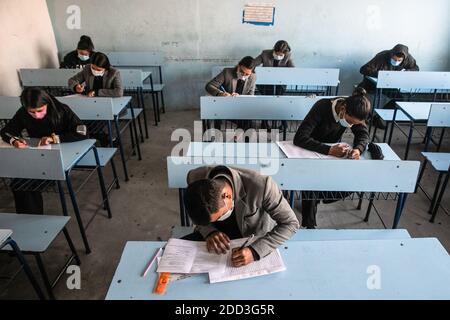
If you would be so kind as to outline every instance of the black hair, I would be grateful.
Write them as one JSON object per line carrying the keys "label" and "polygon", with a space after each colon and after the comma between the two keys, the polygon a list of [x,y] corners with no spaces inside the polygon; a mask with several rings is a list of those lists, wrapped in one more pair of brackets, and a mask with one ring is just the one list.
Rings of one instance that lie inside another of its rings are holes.
{"label": "black hair", "polygon": [[402,57],[404,59],[405,58],[405,54],[402,52],[397,52],[393,54],[398,57]]}
{"label": "black hair", "polygon": [[371,112],[371,104],[370,100],[367,95],[367,93],[365,89],[361,87],[357,87],[353,92],[353,94],[345,99],[346,112],[349,116],[354,117],[360,120],[366,120]]}
{"label": "black hair", "polygon": [[283,52],[285,54],[291,51],[291,49],[287,41],[283,40],[278,40],[274,46],[274,51],[277,52]]}
{"label": "black hair", "polygon": [[87,50],[91,52],[94,50],[94,45],[90,37],[85,35],[82,35],[78,43],[77,48],[79,50]]}
{"label": "black hair", "polygon": [[253,57],[249,56],[246,56],[240,60],[239,65],[243,66],[249,69],[254,69],[254,61]]}
{"label": "black hair", "polygon": [[111,66],[110,62],[106,54],[99,52],[95,52],[91,58],[91,64],[93,64],[101,68],[103,68],[107,70],[109,70]]}
{"label": "black hair", "polygon": [[20,97],[20,100],[23,108],[27,109],[31,108],[33,109],[42,107],[43,105],[47,105],[47,116],[54,127],[58,126],[62,119],[61,113],[57,106],[58,104],[55,98],[44,90],[40,88],[36,87],[29,87],[24,89]]}
{"label": "black hair", "polygon": [[225,185],[225,181],[222,179],[203,179],[194,182],[189,185],[186,192],[185,205],[188,214],[195,225],[208,225],[210,222],[210,215],[216,212],[225,205],[225,203],[222,197],[222,191]]}

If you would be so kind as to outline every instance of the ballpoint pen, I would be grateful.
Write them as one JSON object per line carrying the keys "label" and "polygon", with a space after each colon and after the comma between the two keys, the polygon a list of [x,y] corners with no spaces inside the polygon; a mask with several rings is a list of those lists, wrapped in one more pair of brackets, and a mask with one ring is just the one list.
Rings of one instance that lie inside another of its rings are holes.
{"label": "ballpoint pen", "polygon": [[248,245],[250,241],[254,238],[254,234],[253,234],[248,238],[247,239],[244,243],[238,250],[239,251],[246,247],[247,243]]}

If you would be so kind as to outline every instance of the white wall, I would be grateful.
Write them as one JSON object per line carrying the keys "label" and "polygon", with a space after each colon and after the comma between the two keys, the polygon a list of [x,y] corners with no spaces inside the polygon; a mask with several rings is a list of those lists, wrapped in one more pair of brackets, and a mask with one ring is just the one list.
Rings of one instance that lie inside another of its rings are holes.
{"label": "white wall", "polygon": [[[400,43],[407,44],[422,70],[448,70],[450,42],[450,1],[446,0],[317,0],[311,1],[289,0],[274,0],[276,7],[275,27],[265,27],[242,24],[242,10],[245,3],[259,1],[231,0],[130,0],[126,1],[112,0],[47,0],[59,49],[65,51],[73,49],[81,34],[91,34],[98,50],[161,50],[168,56],[165,70],[167,87],[166,100],[169,108],[185,108],[199,106],[199,96],[204,94],[204,84],[210,78],[211,66],[235,63],[245,55],[257,55],[262,49],[271,48],[276,40],[285,39],[291,44],[295,61],[298,66],[311,67],[337,67],[341,69],[342,93],[349,93],[353,85],[360,82],[359,67],[380,51]],[[81,8],[81,30],[70,30],[66,27],[67,7],[74,4]]]}
{"label": "white wall", "polygon": [[20,95],[21,89],[18,73],[18,69],[23,68],[35,68],[56,67],[58,62],[56,54],[57,50],[55,39],[51,22],[45,0],[0,0],[0,19],[2,27],[0,34],[0,43],[2,43],[2,47],[0,51],[0,77],[1,81],[0,88],[0,95]]}

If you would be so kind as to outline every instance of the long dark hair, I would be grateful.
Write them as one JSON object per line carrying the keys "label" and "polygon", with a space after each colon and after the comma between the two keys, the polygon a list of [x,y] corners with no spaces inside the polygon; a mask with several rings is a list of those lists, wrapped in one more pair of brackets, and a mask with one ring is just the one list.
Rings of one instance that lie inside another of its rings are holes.
{"label": "long dark hair", "polygon": [[42,106],[47,104],[47,116],[50,122],[54,128],[58,127],[62,120],[62,116],[58,101],[51,95],[44,90],[40,88],[36,87],[30,87],[25,89],[24,89],[20,97],[22,107],[26,109],[43,107]]}
{"label": "long dark hair", "polygon": [[91,64],[93,64],[101,68],[108,70],[111,68],[111,65],[107,55],[101,52],[95,52],[91,58]]}
{"label": "long dark hair", "polygon": [[366,120],[371,112],[371,104],[370,100],[367,95],[367,93],[365,89],[361,87],[357,87],[353,92],[353,94],[345,99],[346,111],[347,114],[360,120]]}
{"label": "long dark hair", "polygon": [[277,52],[281,52],[285,54],[291,51],[291,49],[287,41],[283,40],[278,40],[274,46],[274,51]]}
{"label": "long dark hair", "polygon": [[82,36],[81,36],[79,41],[77,45],[77,49],[80,50],[86,50],[90,52],[92,52],[94,49],[94,45],[90,37],[88,36],[84,35]]}

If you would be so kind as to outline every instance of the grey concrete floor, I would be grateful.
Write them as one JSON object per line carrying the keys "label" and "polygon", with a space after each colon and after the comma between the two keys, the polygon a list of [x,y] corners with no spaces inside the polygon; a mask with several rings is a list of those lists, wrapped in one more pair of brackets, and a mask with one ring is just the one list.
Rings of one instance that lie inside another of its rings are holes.
{"label": "grey concrete floor", "polygon": [[[105,212],[101,210],[89,226],[87,233],[92,249],[92,254],[85,254],[75,220],[69,222],[69,231],[76,245],[82,261],[81,270],[82,277],[81,290],[69,290],[66,286],[67,275],[62,278],[54,290],[57,299],[104,299],[125,245],[127,241],[140,240],[167,240],[170,235],[171,227],[179,224],[178,190],[170,190],[167,185],[166,157],[170,155],[172,148],[177,142],[170,142],[172,132],[178,128],[185,128],[192,131],[193,121],[199,119],[199,110],[170,112],[163,115],[161,124],[157,128],[150,124],[150,137],[142,146],[143,160],[139,161],[133,156],[128,163],[131,179],[127,184],[123,181],[119,158],[115,159],[121,179],[121,190],[113,190],[110,199],[113,215],[112,219],[107,218]],[[362,222],[368,202],[364,201],[362,210],[356,210],[357,201],[342,201],[332,204],[319,206],[318,215],[318,228],[353,228],[383,228],[382,219],[389,229],[392,223],[395,201],[375,201],[379,216],[373,210],[369,223]],[[420,192],[409,196],[399,227],[407,229],[413,237],[437,237],[446,248],[450,251],[450,217],[440,210],[435,224],[428,222],[429,216],[427,212],[430,201]],[[96,209],[100,199],[100,195],[97,179],[94,175],[78,196],[84,222],[89,221]],[[60,235],[44,256],[47,269],[52,278],[70,253],[63,237]],[[0,295],[0,299],[35,299],[34,293],[22,272]],[[11,275],[18,267],[16,260],[6,255],[0,255],[0,277]],[[12,196],[9,191],[0,188],[0,212],[15,212]],[[61,214],[58,198],[53,194],[45,194],[46,214]],[[438,175],[428,168],[423,179],[423,184],[428,192],[432,192]],[[402,157],[406,140],[397,130],[391,146]],[[422,139],[416,135],[412,145],[410,159],[422,160],[419,153],[423,148]],[[450,208],[450,193],[447,189],[443,203],[445,207]],[[443,151],[450,151],[450,135],[446,135]],[[27,257],[37,276],[39,276],[34,259]],[[111,168],[106,168],[105,175],[111,180]],[[6,281],[0,278],[0,288],[5,286]],[[353,177],[349,172],[349,179],[364,179],[364,177]],[[78,182],[84,174],[76,174]]]}

